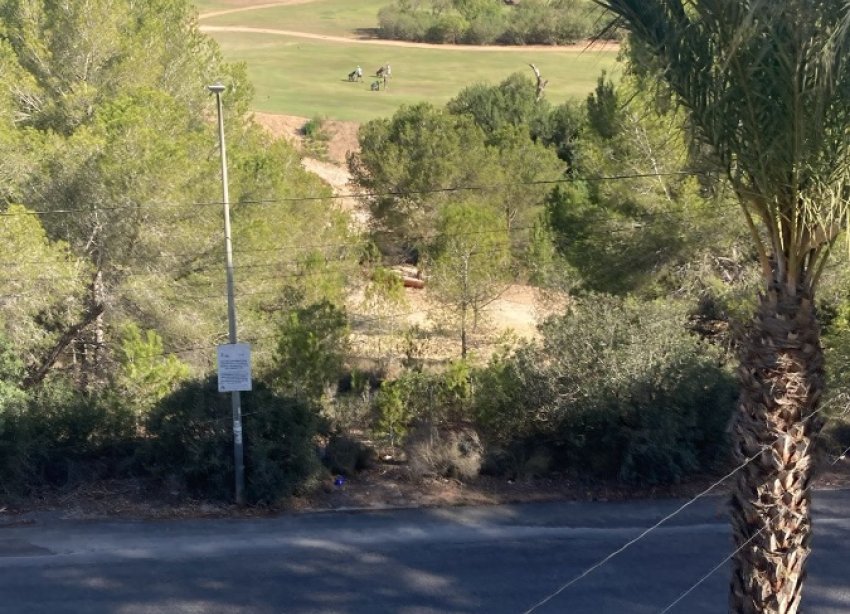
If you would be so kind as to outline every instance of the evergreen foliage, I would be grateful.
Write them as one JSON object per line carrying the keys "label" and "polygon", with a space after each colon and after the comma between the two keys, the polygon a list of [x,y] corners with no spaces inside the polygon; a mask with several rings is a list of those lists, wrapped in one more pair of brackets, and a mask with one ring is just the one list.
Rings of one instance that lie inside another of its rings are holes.
{"label": "evergreen foliage", "polygon": [[599,18],[603,14],[593,2],[586,0],[523,0],[510,7],[502,0],[431,0],[424,2],[411,2],[407,0],[396,0],[393,4],[383,7],[378,14],[379,34],[382,38],[442,43],[481,45],[486,44],[526,45],[535,44],[550,45],[569,44],[598,35]]}
{"label": "evergreen foliage", "polygon": [[[389,120],[376,120],[363,125],[359,134],[360,152],[349,159],[353,180],[363,189],[376,195],[365,198],[376,224],[376,241],[386,254],[409,254],[429,249],[436,233],[441,207],[459,197],[455,190],[465,192],[477,189],[489,202],[492,209],[504,211],[506,227],[515,241],[523,242],[549,188],[545,184],[528,186],[529,182],[554,180],[562,176],[564,167],[553,149],[533,140],[527,125],[512,126],[509,118],[520,116],[517,109],[505,114],[498,110],[498,101],[488,112],[468,113],[465,109],[476,102],[477,96],[474,92],[454,105],[459,114],[424,104],[402,108]],[[534,91],[531,83],[517,80],[521,86]],[[500,104],[507,109],[511,103],[508,99]]]}
{"label": "evergreen foliage", "polygon": [[[155,474],[177,481],[192,494],[215,499],[230,500],[233,496],[233,455],[231,421],[231,405],[229,397],[218,392],[216,379],[212,377],[205,380],[188,382],[160,402],[149,414],[146,429],[150,437],[148,465]],[[317,415],[307,403],[277,394],[264,384],[257,383],[250,394],[243,395],[246,485],[246,499],[253,503],[273,503],[295,494],[317,474],[319,464],[314,445],[318,424]]]}
{"label": "evergreen foliage", "polygon": [[726,427],[735,402],[735,383],[721,351],[701,341],[685,328],[686,314],[680,305],[663,305],[596,295],[577,302],[565,315],[548,320],[542,328],[543,345],[520,348],[515,355],[496,357],[488,368],[477,373],[475,411],[487,444],[504,470],[522,473],[525,461],[546,449],[553,469],[565,469],[576,473],[639,483],[675,482],[694,472],[710,470],[724,455]]}
{"label": "evergreen foliage", "polygon": [[461,358],[465,359],[469,348],[468,334],[475,331],[478,322],[483,316],[483,309],[503,291],[510,278],[510,249],[508,236],[500,213],[474,202],[459,202],[447,205],[443,208],[438,225],[438,234],[432,253],[432,259],[426,263],[426,269],[434,295],[446,308],[451,328],[459,332],[461,343]]}
{"label": "evergreen foliage", "polygon": [[[340,416],[347,401],[328,394],[336,381],[362,359],[352,348],[352,335],[394,333],[408,310],[403,277],[391,265],[415,263],[436,307],[428,319],[442,326],[407,330],[405,358],[392,343],[382,346],[379,373],[356,385],[358,421],[337,419],[324,458],[333,470],[355,472],[369,456],[353,437],[359,427],[395,448],[405,445],[419,472],[473,477],[486,450],[490,470],[530,476],[555,470],[638,483],[675,482],[720,462],[733,391],[727,364],[728,322],[751,306],[758,255],[747,243],[745,225],[730,222],[731,197],[710,161],[710,147],[694,140],[695,126],[662,88],[651,88],[651,65],[636,66],[615,83],[604,74],[588,100],[549,103],[526,73],[513,74],[499,84],[472,84],[441,109],[425,102],[364,125],[349,166],[373,218],[369,232],[380,253],[369,253],[325,184],[301,169],[298,153],[284,141],[274,141],[246,117],[252,95],[243,66],[227,65],[213,42],[202,35],[183,0],[66,2],[0,0],[0,131],[0,262],[0,483],[7,493],[26,494],[101,477],[154,476],[197,496],[226,499],[232,495],[232,437],[229,402],[215,390],[209,355],[226,331],[215,106],[203,85],[220,80],[226,84],[225,107],[240,338],[253,340],[258,377],[244,400],[249,499],[271,503],[305,488],[316,475],[319,414]],[[400,1],[382,12],[387,33],[398,27],[398,37],[451,42],[554,42],[583,37],[587,2],[524,2],[510,8],[494,0]],[[510,283],[527,282],[570,292],[567,312],[541,327],[542,339],[498,355],[478,369],[470,336],[486,319],[486,308]],[[838,292],[821,306],[829,314],[828,345],[836,383],[848,353],[846,294]],[[422,336],[460,336],[463,360],[435,365],[421,350]],[[324,123],[317,117],[304,127],[310,138],[321,143]],[[374,317],[349,317],[354,304]],[[648,50],[625,49],[635,63]]]}
{"label": "evergreen foliage", "polygon": [[326,388],[332,383],[337,382],[343,370],[343,362],[347,347],[348,325],[346,313],[328,301],[310,305],[293,311],[282,322],[279,329],[276,358],[270,376],[275,388],[290,396],[309,401],[318,402]]}

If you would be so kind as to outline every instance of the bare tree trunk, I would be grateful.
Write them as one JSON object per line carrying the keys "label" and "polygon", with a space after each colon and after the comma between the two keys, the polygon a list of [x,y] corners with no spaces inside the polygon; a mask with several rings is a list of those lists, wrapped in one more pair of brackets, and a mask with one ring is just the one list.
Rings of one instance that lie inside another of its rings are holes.
{"label": "bare tree trunk", "polygon": [[795,614],[799,607],[811,534],[810,485],[813,470],[812,441],[823,423],[819,416],[814,416],[824,384],[822,348],[811,295],[801,292],[793,295],[782,286],[773,288],[761,297],[756,316],[744,345],[740,371],[742,387],[738,413],[733,432],[733,450],[739,462],[755,457],[737,476],[731,500],[731,520],[736,547],[740,549],[734,557],[729,610],[735,614]]}
{"label": "bare tree trunk", "polygon": [[542,78],[541,74],[538,68],[533,64],[529,64],[533,71],[535,75],[536,79],[536,101],[540,101],[542,99],[544,90],[547,84],[548,84],[548,80]]}
{"label": "bare tree trunk", "polygon": [[468,299],[470,295],[469,282],[469,269],[471,253],[466,253],[463,259],[463,299],[461,307],[462,311],[461,318],[461,358],[465,360],[467,356],[467,325]]}
{"label": "bare tree trunk", "polygon": [[465,304],[462,308],[461,323],[461,358],[466,360],[467,354],[467,308]]}
{"label": "bare tree trunk", "polygon": [[91,306],[90,313],[94,313],[94,318],[89,322],[94,323],[88,339],[83,340],[83,348],[80,375],[80,386],[82,390],[87,391],[99,381],[101,373],[103,348],[105,338],[103,314],[104,310],[104,288],[102,271],[99,266],[91,283],[89,302]]}
{"label": "bare tree trunk", "polygon": [[[23,388],[29,388],[41,383],[64,350],[76,339],[80,332],[102,314],[103,310],[103,305],[94,305],[83,317],[81,321],[71,326],[62,334],[54,345],[39,363],[30,367],[23,383]],[[76,351],[74,354],[74,360],[76,363]]]}
{"label": "bare tree trunk", "polygon": [[93,293],[92,300],[92,304],[101,307],[94,323],[94,345],[92,365],[96,373],[100,370],[102,359],[103,348],[105,343],[105,339],[103,309],[105,293],[102,269],[98,268],[92,286]]}

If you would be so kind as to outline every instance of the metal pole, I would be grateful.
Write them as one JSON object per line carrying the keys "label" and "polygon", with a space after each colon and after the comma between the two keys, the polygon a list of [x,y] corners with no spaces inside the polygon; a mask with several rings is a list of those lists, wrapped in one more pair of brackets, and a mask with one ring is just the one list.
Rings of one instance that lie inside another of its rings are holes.
{"label": "metal pole", "polygon": [[[237,340],[232,249],[229,198],[226,152],[222,104],[221,95],[225,90],[225,86],[221,84],[207,85],[209,91],[213,92],[216,96],[217,106],[223,198],[226,263],[226,273],[228,308],[229,344],[236,344]],[[232,396],[232,409],[234,444],[235,484],[235,499],[237,504],[242,505],[244,501],[244,456],[242,430],[241,400],[239,391],[233,391]]]}

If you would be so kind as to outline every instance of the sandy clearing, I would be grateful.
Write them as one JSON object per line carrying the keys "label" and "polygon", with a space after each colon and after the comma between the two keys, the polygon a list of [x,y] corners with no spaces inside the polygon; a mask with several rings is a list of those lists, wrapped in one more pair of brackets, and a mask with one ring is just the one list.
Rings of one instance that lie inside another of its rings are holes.
{"label": "sandy clearing", "polygon": [[[359,147],[358,138],[359,123],[355,122],[329,119],[324,119],[323,129],[329,136],[326,159],[340,166],[346,166],[348,153],[357,151]],[[301,149],[303,142],[303,136],[301,131],[310,118],[305,117],[258,112],[254,112],[253,115],[256,122],[265,128],[276,137],[283,137]]]}
{"label": "sandy clearing", "polygon": [[[346,158],[348,153],[357,149],[357,132],[359,125],[353,122],[345,122],[333,120],[325,120],[324,129],[329,135],[327,160],[320,160],[309,157],[302,157],[301,164],[308,171],[317,175],[331,187],[337,196],[352,193],[351,177],[346,166]],[[276,137],[283,137],[303,152],[304,138],[301,130],[309,118],[304,117],[255,112],[253,116],[255,121]],[[345,197],[337,200],[342,209],[350,213],[355,229],[362,231],[369,227],[369,214],[355,198]]]}
{"label": "sandy clearing", "polygon": [[526,52],[530,51],[579,53],[617,50],[619,46],[613,42],[600,43],[593,45],[588,43],[582,44],[558,46],[536,45],[511,46],[481,45],[433,44],[372,38],[362,38],[346,37],[277,29],[236,26],[211,26],[201,25],[200,30],[206,33],[233,33],[264,34],[350,44],[359,44],[427,49],[474,52]]}
{"label": "sandy clearing", "polygon": [[[312,158],[304,157],[301,162],[304,169],[318,176],[329,185],[337,196],[351,194],[353,189],[350,183],[351,176],[346,168],[332,163],[319,160]],[[369,211],[355,198],[351,196],[343,196],[335,201],[343,210],[348,212],[351,218],[351,227],[358,231],[363,232],[368,229],[371,217]]]}
{"label": "sandy clearing", "polygon": [[[567,301],[563,294],[541,291],[531,286],[517,283],[510,285],[492,302],[485,308],[483,330],[473,335],[476,342],[484,342],[478,350],[485,359],[496,347],[487,342],[501,334],[512,332],[520,338],[531,339],[539,338],[537,323],[547,316],[562,311]],[[350,183],[350,175],[345,165],[345,157],[348,152],[357,150],[357,123],[328,120],[325,127],[329,135],[329,160],[302,157],[302,166],[325,181],[337,195],[351,193],[355,189]],[[430,330],[435,326],[434,316],[439,310],[433,301],[427,286],[424,290],[405,288],[409,308],[400,321],[407,325],[418,325]],[[304,117],[254,112],[254,119],[274,135],[285,138],[301,149],[303,143],[302,128],[309,118]],[[369,212],[354,198],[341,198],[338,203],[351,215],[354,228],[362,231],[367,228],[370,220]],[[455,357],[459,351],[456,341],[440,337],[429,346],[428,356],[447,358]],[[357,295],[350,297],[352,309],[356,309],[363,297]],[[364,347],[369,346],[368,335],[360,335],[360,343]]]}

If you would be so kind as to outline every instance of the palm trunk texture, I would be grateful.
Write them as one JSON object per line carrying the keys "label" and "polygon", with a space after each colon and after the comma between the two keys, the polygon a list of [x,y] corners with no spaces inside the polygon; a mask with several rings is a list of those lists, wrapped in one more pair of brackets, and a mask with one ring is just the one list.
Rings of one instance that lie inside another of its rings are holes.
{"label": "palm trunk texture", "polygon": [[782,286],[762,294],[754,322],[744,344],[740,372],[742,386],[738,413],[733,430],[734,452],[738,463],[756,457],[738,473],[732,494],[731,509],[733,536],[738,550],[733,559],[730,611],[734,614],[795,614],[799,608],[811,535],[810,486],[813,470],[813,439],[824,422],[815,415],[824,385],[823,356],[812,297],[802,292],[792,295]]}

